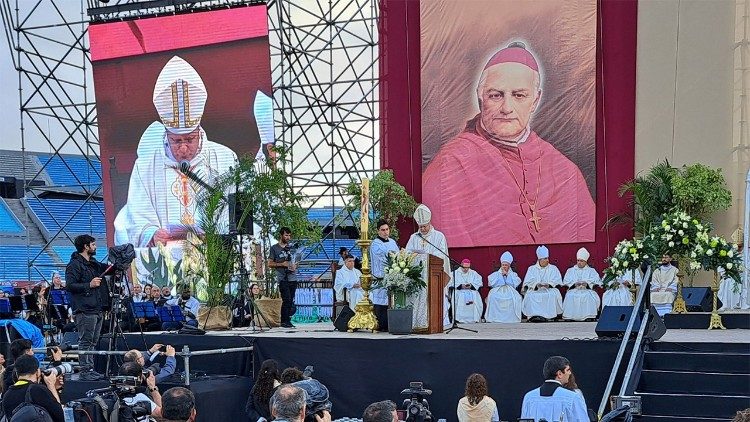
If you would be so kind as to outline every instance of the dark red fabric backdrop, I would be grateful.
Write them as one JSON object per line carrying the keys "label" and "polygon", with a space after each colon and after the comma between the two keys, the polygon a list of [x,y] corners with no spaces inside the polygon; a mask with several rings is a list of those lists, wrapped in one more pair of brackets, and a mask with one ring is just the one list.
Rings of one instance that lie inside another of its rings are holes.
{"label": "dark red fabric backdrop", "polygon": [[[591,243],[549,245],[551,262],[557,265],[562,272],[574,264],[577,249],[584,245],[591,253],[590,264],[601,272],[604,266],[604,261],[618,241],[632,235],[632,228],[623,226],[607,229],[602,228],[608,217],[615,213],[627,210],[627,200],[618,196],[618,186],[634,177],[636,52],[637,32],[637,0],[600,0],[598,14],[596,164],[597,171],[596,198],[596,241]],[[381,0],[380,41],[380,90],[381,168],[393,170],[396,179],[419,201],[421,197],[420,26],[419,0]],[[513,253],[520,275],[524,277],[526,269],[536,261],[535,246],[502,247],[450,248],[450,255],[455,259],[470,258],[474,267],[484,278],[498,267],[499,256],[506,248]],[[403,247],[408,239],[408,234],[417,230],[412,220],[399,225],[399,230],[404,234],[399,242]]]}

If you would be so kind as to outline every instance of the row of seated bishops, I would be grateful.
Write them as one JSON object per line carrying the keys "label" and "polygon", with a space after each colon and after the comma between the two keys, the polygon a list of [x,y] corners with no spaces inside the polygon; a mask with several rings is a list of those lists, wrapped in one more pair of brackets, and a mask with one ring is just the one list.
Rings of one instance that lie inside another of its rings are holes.
{"label": "row of seated bishops", "polygon": [[[443,291],[446,297],[444,315],[453,314],[457,322],[468,323],[484,321],[488,322],[511,323],[521,322],[524,316],[530,321],[537,322],[559,319],[575,321],[595,320],[603,306],[632,306],[635,287],[641,284],[641,273],[637,271],[634,283],[631,271],[603,286],[603,277],[593,268],[588,265],[589,253],[584,247],[577,250],[577,264],[566,270],[564,277],[560,271],[549,259],[549,249],[545,246],[539,246],[536,251],[537,262],[528,268],[523,281],[514,269],[512,253],[506,251],[500,256],[501,267],[487,277],[487,284],[485,288],[483,277],[472,268],[469,260],[465,258],[460,268],[455,271],[455,279],[451,280]],[[653,275],[651,289],[651,301],[661,315],[670,311],[675,296],[677,283],[677,268],[671,265],[671,260],[667,256],[666,263]],[[360,298],[363,292],[357,283],[345,293],[351,298]],[[449,309],[455,299],[455,308]],[[336,296],[341,297],[341,291]]]}

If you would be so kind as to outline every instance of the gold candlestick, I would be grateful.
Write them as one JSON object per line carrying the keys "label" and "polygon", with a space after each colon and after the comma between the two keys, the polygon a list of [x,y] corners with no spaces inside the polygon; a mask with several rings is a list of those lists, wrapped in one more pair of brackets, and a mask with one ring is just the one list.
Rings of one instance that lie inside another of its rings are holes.
{"label": "gold candlestick", "polygon": [[364,178],[362,182],[361,213],[360,224],[360,238],[357,242],[362,252],[362,274],[360,280],[360,285],[364,292],[363,296],[355,307],[355,315],[348,321],[348,331],[352,332],[359,329],[374,332],[378,329],[378,323],[373,311],[374,307],[369,297],[370,283],[372,277],[369,262],[369,247],[372,242],[369,239],[368,231],[369,227],[369,179]]}
{"label": "gold candlestick", "polygon": [[689,260],[682,258],[678,258],[679,264],[678,273],[677,275],[678,279],[677,292],[676,299],[674,300],[672,313],[679,314],[689,313],[686,308],[686,304],[682,295],[683,279],[685,277],[686,273],[687,266],[689,265]]}
{"label": "gold candlestick", "polygon": [[721,316],[718,312],[717,307],[717,295],[719,288],[719,280],[718,271],[714,269],[714,280],[711,289],[713,293],[713,305],[712,312],[708,329],[726,329],[723,325]]}

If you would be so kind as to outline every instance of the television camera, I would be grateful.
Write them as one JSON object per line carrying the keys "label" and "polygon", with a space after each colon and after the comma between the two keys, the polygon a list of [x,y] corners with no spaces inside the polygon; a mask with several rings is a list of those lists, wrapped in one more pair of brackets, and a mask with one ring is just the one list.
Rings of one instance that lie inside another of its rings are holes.
{"label": "television camera", "polygon": [[429,403],[425,397],[432,394],[432,390],[425,389],[422,382],[410,382],[409,388],[402,390],[401,395],[409,396],[409,398],[405,399],[404,398],[403,407],[406,412],[406,417],[405,422],[431,422],[433,417],[429,409]]}

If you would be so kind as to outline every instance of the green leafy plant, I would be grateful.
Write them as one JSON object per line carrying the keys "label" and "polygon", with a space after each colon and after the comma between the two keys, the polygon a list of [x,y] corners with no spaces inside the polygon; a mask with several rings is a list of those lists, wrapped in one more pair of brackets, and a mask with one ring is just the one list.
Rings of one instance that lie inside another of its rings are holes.
{"label": "green leafy plant", "polygon": [[[289,184],[290,176],[286,169],[288,165],[286,148],[277,145],[275,149],[277,155],[275,160],[270,159],[260,162],[253,158],[244,158],[240,160],[232,182],[237,186],[237,198],[243,209],[243,218],[247,218],[252,214],[254,221],[261,229],[259,235],[263,256],[267,257],[278,233],[279,227],[289,227],[296,239],[304,240],[308,244],[316,244],[321,240],[322,230],[318,223],[308,221],[306,209],[302,205],[306,199]],[[258,275],[264,280],[264,295],[277,299],[279,295],[274,276],[274,270],[264,265],[263,275]]]}
{"label": "green leafy plant", "polygon": [[[399,235],[396,225],[399,218],[410,217],[418,205],[413,197],[407,192],[404,186],[395,181],[392,171],[386,169],[379,172],[370,182],[370,189],[369,193],[371,209],[373,214],[373,224],[369,224],[369,231],[368,235],[370,239],[374,238],[377,234],[376,222],[381,219],[385,220],[391,228],[391,237],[397,240]],[[347,208],[357,216],[361,211],[361,184],[353,181],[347,186],[347,194],[353,196]],[[359,229],[359,218],[355,218],[356,223]]]}
{"label": "green leafy plant", "polygon": [[732,194],[727,188],[725,179],[720,168],[714,169],[697,163],[692,165],[682,167],[672,180],[673,200],[677,208],[699,219],[706,218],[715,212],[727,209],[731,206]]}

